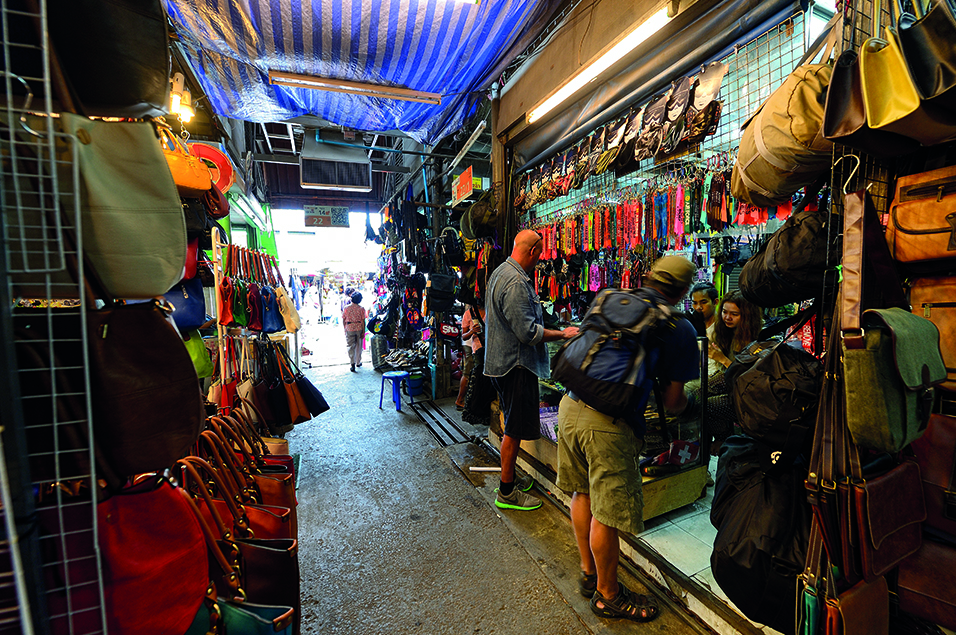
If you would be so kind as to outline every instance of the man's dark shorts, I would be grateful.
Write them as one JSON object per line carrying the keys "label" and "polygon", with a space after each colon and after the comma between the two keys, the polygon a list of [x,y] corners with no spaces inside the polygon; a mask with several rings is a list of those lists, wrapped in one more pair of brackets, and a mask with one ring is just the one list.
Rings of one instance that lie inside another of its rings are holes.
{"label": "man's dark shorts", "polygon": [[504,435],[521,440],[534,440],[540,438],[539,392],[538,377],[531,371],[523,367],[515,367],[502,377],[489,377],[498,393],[500,407],[504,414]]}

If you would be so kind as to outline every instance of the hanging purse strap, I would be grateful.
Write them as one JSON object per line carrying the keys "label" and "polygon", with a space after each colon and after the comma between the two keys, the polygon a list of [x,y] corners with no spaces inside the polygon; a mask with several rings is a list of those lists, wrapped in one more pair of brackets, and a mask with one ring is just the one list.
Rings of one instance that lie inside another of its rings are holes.
{"label": "hanging purse strap", "polygon": [[846,348],[859,349],[864,347],[862,327],[863,279],[864,262],[870,263],[875,275],[886,284],[881,285],[888,305],[907,307],[899,277],[885,242],[880,224],[868,193],[864,189],[844,195],[843,282],[841,306],[843,343]]}

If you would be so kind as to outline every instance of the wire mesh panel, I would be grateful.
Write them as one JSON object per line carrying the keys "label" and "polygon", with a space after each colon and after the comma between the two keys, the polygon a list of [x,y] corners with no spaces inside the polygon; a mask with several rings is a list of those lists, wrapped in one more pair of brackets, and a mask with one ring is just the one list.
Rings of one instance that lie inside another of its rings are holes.
{"label": "wire mesh panel", "polygon": [[[82,272],[78,256],[82,251],[75,150],[69,136],[57,133],[51,98],[48,43],[38,35],[46,32],[46,2],[0,0],[3,34],[4,119],[0,123],[0,187],[3,270],[3,340],[13,343],[9,356],[4,357],[12,404],[4,413],[3,441],[6,452],[6,470],[0,471],[8,489],[15,521],[6,524],[11,544],[22,547],[9,552],[24,555],[12,588],[0,588],[0,632],[9,624],[12,631],[80,634],[104,633],[102,576],[97,555],[95,500],[90,488],[96,481],[91,424]],[[4,612],[15,591],[18,620]]]}
{"label": "wire mesh panel", "polygon": [[678,181],[707,170],[726,170],[731,166],[742,133],[741,128],[747,120],[796,67],[805,50],[807,13],[799,13],[737,48],[721,61],[727,68],[717,99],[723,104],[716,132],[698,145],[679,155],[662,161],[653,158],[642,161],[637,170],[618,179],[612,170],[588,177],[581,187],[553,200],[532,207],[519,218],[521,226],[538,226],[548,224],[592,206],[635,195],[653,179],[659,184],[668,180]]}

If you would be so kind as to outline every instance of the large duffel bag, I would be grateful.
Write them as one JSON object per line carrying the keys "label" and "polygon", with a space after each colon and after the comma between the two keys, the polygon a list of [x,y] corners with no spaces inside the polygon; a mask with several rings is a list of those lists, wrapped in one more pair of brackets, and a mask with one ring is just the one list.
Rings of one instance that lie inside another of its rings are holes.
{"label": "large duffel bag", "polygon": [[761,207],[770,207],[786,203],[794,193],[817,180],[831,165],[833,143],[823,137],[822,127],[827,89],[832,70],[829,64],[808,64],[797,67],[752,117],[746,121],[731,179],[731,192],[734,197]]}
{"label": "large duffel bag", "polygon": [[791,216],[747,262],[742,269],[739,278],[739,288],[745,299],[761,307],[777,307],[819,296],[826,286],[835,284],[837,279],[835,268],[840,262],[842,245],[838,227],[828,227],[829,222],[839,222],[825,211],[803,209]]}
{"label": "large duffel bag", "polygon": [[806,501],[804,485],[805,472],[784,464],[772,465],[771,450],[760,442],[745,436],[731,436],[724,441],[718,465],[710,519],[717,532],[711,557],[712,572],[717,583],[739,610],[751,620],[788,634],[794,633],[797,578],[804,566],[809,535],[811,510]]}

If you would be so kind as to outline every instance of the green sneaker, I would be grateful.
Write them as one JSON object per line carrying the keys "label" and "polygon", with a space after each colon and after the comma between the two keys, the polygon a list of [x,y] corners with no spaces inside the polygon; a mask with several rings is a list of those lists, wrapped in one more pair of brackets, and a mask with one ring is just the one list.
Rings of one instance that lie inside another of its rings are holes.
{"label": "green sneaker", "polygon": [[524,492],[530,491],[534,485],[534,479],[529,475],[517,475],[514,482],[514,487],[518,490]]}
{"label": "green sneaker", "polygon": [[533,496],[521,491],[516,487],[509,496],[505,496],[496,488],[496,494],[495,505],[500,508],[505,509],[512,509],[524,511],[530,511],[539,508],[542,504],[541,500]]}

